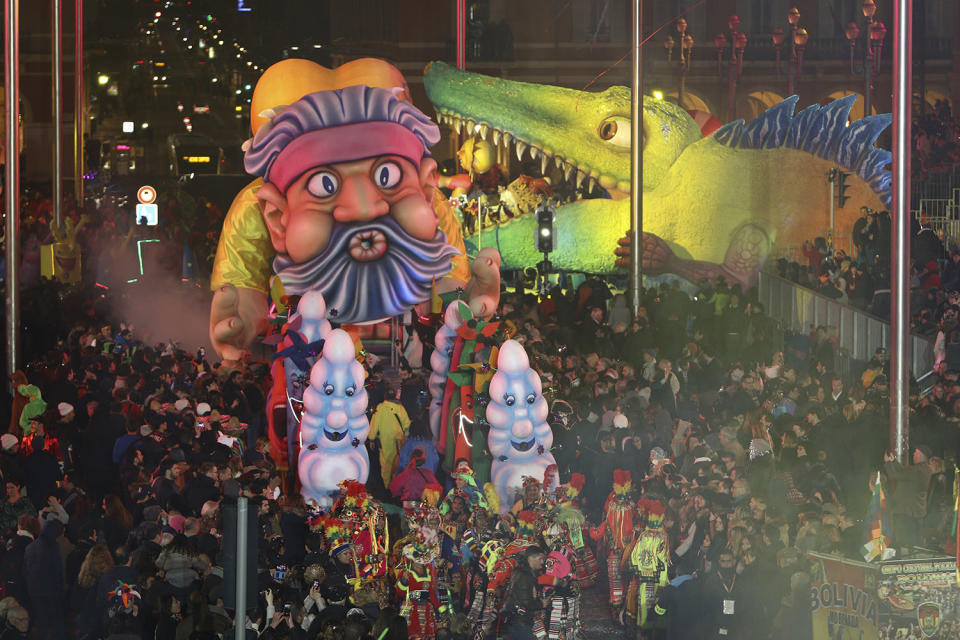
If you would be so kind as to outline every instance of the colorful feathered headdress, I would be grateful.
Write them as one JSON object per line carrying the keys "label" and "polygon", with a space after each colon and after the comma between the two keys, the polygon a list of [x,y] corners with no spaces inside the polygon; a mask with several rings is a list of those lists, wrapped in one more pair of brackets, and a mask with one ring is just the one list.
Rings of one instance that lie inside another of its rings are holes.
{"label": "colorful feathered headdress", "polygon": [[644,520],[645,520],[647,529],[660,529],[663,524],[665,512],[665,507],[658,501],[647,498],[641,498],[637,503],[638,510]]}
{"label": "colorful feathered headdress", "polygon": [[486,498],[487,505],[487,509],[490,514],[495,515],[499,513],[500,505],[500,498],[493,484],[488,482],[483,485],[483,491]]}
{"label": "colorful feathered headdress", "polygon": [[135,589],[135,585],[131,585],[118,580],[115,589],[109,592],[108,596],[117,600],[121,603],[125,609],[129,609],[134,603],[134,599],[141,600],[141,594]]}
{"label": "colorful feathered headdress", "polygon": [[344,522],[337,518],[327,518],[324,523],[324,532],[329,545],[329,552],[330,556],[334,556],[346,550],[352,546],[352,540],[349,530]]}
{"label": "colorful feathered headdress", "polygon": [[538,514],[529,510],[521,510],[517,517],[517,529],[516,534],[518,538],[536,539],[537,534]]}
{"label": "colorful feathered headdress", "polygon": [[424,565],[429,564],[435,560],[439,553],[439,549],[434,545],[430,544],[423,536],[418,534],[413,541],[405,545],[402,550],[404,557],[408,560],[415,563]]}
{"label": "colorful feathered headdress", "polygon": [[544,472],[543,485],[544,489],[547,490],[554,486],[554,482],[557,480],[558,468],[555,463],[547,466]]}
{"label": "colorful feathered headdress", "polygon": [[566,497],[570,500],[575,500],[581,492],[585,483],[585,476],[580,473],[573,473],[566,490]]}
{"label": "colorful feathered headdress", "polygon": [[632,489],[632,480],[630,471],[621,469],[615,469],[613,476],[613,493],[619,496],[627,495]]}
{"label": "colorful feathered headdress", "polygon": [[423,491],[421,496],[421,500],[428,505],[432,507],[436,507],[438,503],[443,490],[439,484],[431,483],[426,486]]}

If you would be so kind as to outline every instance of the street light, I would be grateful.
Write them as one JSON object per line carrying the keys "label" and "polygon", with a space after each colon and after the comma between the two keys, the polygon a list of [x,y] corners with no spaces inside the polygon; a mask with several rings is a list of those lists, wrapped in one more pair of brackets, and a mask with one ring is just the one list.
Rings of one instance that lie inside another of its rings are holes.
{"label": "street light", "polygon": [[[735,102],[737,82],[742,73],[743,54],[747,43],[747,35],[739,31],[740,21],[738,15],[731,15],[727,22],[731,36],[728,42],[732,44],[730,57],[728,61],[728,85],[729,93],[728,120],[733,121],[735,117]],[[714,40],[717,51],[718,74],[722,73],[722,63],[728,40],[724,33],[719,33]]]}
{"label": "street light", "polygon": [[[807,30],[799,26],[800,20],[800,12],[795,6],[789,10],[787,17],[791,32],[790,37],[791,56],[788,72],[788,96],[794,95],[797,81],[802,73],[803,56],[809,37]],[[780,29],[776,29],[773,35],[773,39],[777,52],[777,68],[779,73],[780,50],[786,38],[786,34]]]}
{"label": "street light", "polygon": [[[678,95],[677,104],[682,105],[685,82],[685,76],[689,72],[694,42],[693,37],[686,32],[687,26],[687,21],[683,18],[679,18],[676,22],[676,27],[678,34],[680,45],[680,56],[678,70]],[[664,45],[667,51],[667,59],[669,64],[672,58],[672,51],[676,41],[669,34],[665,40]]]}
{"label": "street light", "polygon": [[849,44],[851,74],[857,76],[863,76],[865,81],[864,104],[864,116],[871,116],[871,101],[873,85],[873,77],[880,67],[882,49],[887,30],[882,22],[875,20],[876,6],[874,0],[865,0],[862,4],[862,13],[867,22],[863,62],[857,66],[855,51],[861,30],[855,22],[850,22],[845,29],[845,35]]}

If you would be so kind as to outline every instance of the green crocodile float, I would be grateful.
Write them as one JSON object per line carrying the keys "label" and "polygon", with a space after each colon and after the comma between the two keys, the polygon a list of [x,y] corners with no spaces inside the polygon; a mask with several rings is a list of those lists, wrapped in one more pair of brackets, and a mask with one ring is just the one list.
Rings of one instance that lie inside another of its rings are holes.
{"label": "green crocodile float", "polygon": [[[822,106],[812,105],[795,114],[796,96],[788,98],[749,123],[737,119],[705,138],[689,113],[671,103],[645,96],[643,108],[643,269],[648,274],[673,273],[690,280],[720,275],[747,285],[755,282],[759,268],[775,250],[826,234],[830,227],[830,188],[826,176],[833,167],[849,173],[846,206],[835,210],[834,232],[849,232],[862,206],[884,210],[890,203],[890,152],[873,145],[892,120],[888,113],[848,122],[855,94]],[[425,86],[440,123],[514,148],[518,157],[539,159],[544,174],[553,169],[574,185],[609,196],[576,200],[556,210],[557,248],[550,260],[559,269],[607,274],[619,268],[615,251],[630,226],[630,193],[631,89],[617,86],[595,93],[495,78],[462,71],[437,61],[425,69]],[[541,260],[534,242],[536,223],[534,215],[523,215],[482,232],[483,246],[496,246],[502,255],[504,268],[524,268]],[[468,253],[478,248],[477,234],[467,238]]]}

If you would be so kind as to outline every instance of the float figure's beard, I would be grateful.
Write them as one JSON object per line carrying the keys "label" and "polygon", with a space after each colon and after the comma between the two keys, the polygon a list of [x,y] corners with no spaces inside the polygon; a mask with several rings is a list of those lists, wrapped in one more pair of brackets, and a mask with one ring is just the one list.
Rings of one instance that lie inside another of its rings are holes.
{"label": "float figure's beard", "polygon": [[423,241],[411,236],[389,215],[366,223],[336,224],[327,247],[321,254],[304,263],[293,263],[287,254],[278,254],[274,260],[274,269],[280,278],[288,295],[301,295],[310,290],[319,290],[325,299],[331,319],[340,323],[364,322],[397,315],[430,298],[433,281],[446,275],[451,270],[451,258],[460,252],[447,243],[445,234],[438,229],[431,240]]}

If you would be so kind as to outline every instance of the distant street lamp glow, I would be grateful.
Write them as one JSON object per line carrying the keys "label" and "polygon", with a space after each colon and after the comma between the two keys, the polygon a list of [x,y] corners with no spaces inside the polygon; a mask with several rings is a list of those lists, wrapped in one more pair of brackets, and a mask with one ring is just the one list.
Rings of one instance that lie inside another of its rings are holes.
{"label": "distant street lamp glow", "polygon": [[658,90],[654,90],[652,93],[654,99],[659,100],[663,100],[664,95],[662,91]]}
{"label": "distant street lamp glow", "polygon": [[110,77],[109,76],[104,74],[100,74],[97,79],[98,85],[103,86],[109,83],[110,79]]}
{"label": "distant street lamp glow", "polygon": [[134,122],[130,121],[124,121],[122,124],[122,133],[134,133]]}

